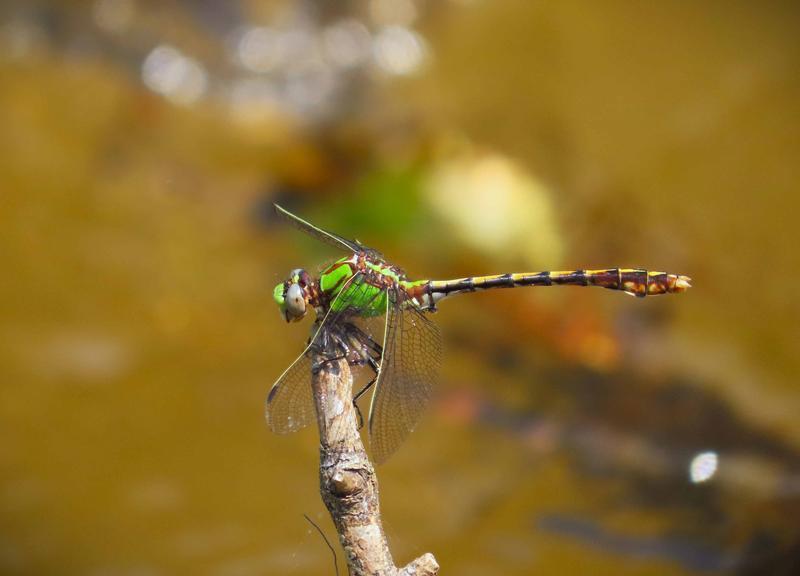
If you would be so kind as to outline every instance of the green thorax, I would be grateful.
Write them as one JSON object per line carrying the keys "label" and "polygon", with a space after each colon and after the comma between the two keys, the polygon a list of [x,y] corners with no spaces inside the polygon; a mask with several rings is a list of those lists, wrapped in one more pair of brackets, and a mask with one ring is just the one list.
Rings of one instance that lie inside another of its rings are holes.
{"label": "green thorax", "polygon": [[337,312],[347,307],[357,310],[359,315],[366,317],[380,316],[386,312],[390,289],[399,289],[404,290],[423,284],[428,281],[408,281],[401,271],[385,262],[372,257],[360,255],[353,255],[338,260],[321,273],[319,280],[320,290],[326,297],[332,311]]}

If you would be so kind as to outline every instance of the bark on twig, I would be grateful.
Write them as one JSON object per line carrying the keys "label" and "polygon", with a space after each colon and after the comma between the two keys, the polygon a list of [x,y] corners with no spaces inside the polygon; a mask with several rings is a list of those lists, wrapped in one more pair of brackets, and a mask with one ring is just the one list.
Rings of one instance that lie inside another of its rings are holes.
{"label": "bark on twig", "polygon": [[355,576],[432,576],[438,574],[439,567],[432,554],[427,553],[400,569],[394,564],[381,523],[377,477],[360,438],[355,410],[352,401],[352,376],[346,359],[327,361],[316,357],[313,365],[318,366],[311,378],[320,434],[320,489],[322,498],[334,521],[351,573]]}

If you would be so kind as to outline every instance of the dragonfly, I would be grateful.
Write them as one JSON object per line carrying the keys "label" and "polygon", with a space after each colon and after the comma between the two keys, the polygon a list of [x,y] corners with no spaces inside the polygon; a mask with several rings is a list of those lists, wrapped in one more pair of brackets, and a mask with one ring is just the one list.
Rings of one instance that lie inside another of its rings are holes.
{"label": "dragonfly", "polygon": [[453,295],[492,289],[560,285],[596,286],[622,291],[638,297],[683,292],[691,287],[690,278],[684,275],[630,268],[512,273],[443,280],[412,280],[397,266],[389,262],[378,251],[318,227],[274,204],[278,217],[299,230],[348,254],[325,267],[316,277],[303,269],[292,269],[287,279],[274,287],[273,298],[286,322],[300,322],[312,308],[316,318],[306,347],[296,360],[285,370],[270,389],[266,403],[266,419],[273,432],[286,435],[302,428],[315,419],[310,377],[320,366],[314,363],[346,358],[349,366],[367,368],[373,378],[352,397],[361,426],[364,422],[356,401],[368,391],[373,390],[367,420],[371,455],[377,464],[383,463],[397,450],[416,426],[430,398],[442,361],[442,337],[439,328],[429,317],[443,299]]}

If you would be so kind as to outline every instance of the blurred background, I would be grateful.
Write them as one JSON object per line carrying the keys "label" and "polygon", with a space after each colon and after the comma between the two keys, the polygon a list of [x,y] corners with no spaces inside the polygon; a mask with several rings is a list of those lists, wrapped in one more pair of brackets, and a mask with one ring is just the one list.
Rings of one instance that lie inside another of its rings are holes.
{"label": "blurred background", "polygon": [[330,551],[302,515],[309,514],[335,544],[336,535],[318,494],[316,429],[281,438],[267,431],[262,406],[271,383],[302,349],[311,323],[285,325],[271,300],[271,288],[299,265],[315,272],[340,255],[274,220],[270,203],[278,202],[321,226],[374,246],[416,278],[443,278],[527,270],[632,266],[689,274],[696,286],[686,295],[635,300],[618,293],[569,287],[474,294],[447,300],[435,317],[445,333],[446,358],[436,398],[417,432],[379,472],[385,526],[398,565],[433,551],[447,574],[796,574],[800,563],[800,320],[797,210],[800,173],[800,12],[795,2],[545,2],[521,0],[184,1],[104,0],[65,2],[5,0],[0,12],[0,574],[104,576],[334,574]]}

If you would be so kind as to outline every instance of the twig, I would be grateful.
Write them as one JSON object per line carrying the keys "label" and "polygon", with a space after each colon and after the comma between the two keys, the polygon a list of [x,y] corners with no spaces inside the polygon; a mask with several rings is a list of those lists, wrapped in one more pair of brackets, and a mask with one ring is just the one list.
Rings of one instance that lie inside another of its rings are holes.
{"label": "twig", "polygon": [[432,554],[426,553],[401,569],[394,565],[383,529],[380,515],[377,476],[360,439],[352,396],[352,376],[346,359],[328,360],[318,357],[312,359],[317,368],[312,375],[312,385],[320,435],[320,489],[322,498],[334,521],[349,569],[354,576],[433,576],[438,574],[439,566]]}

